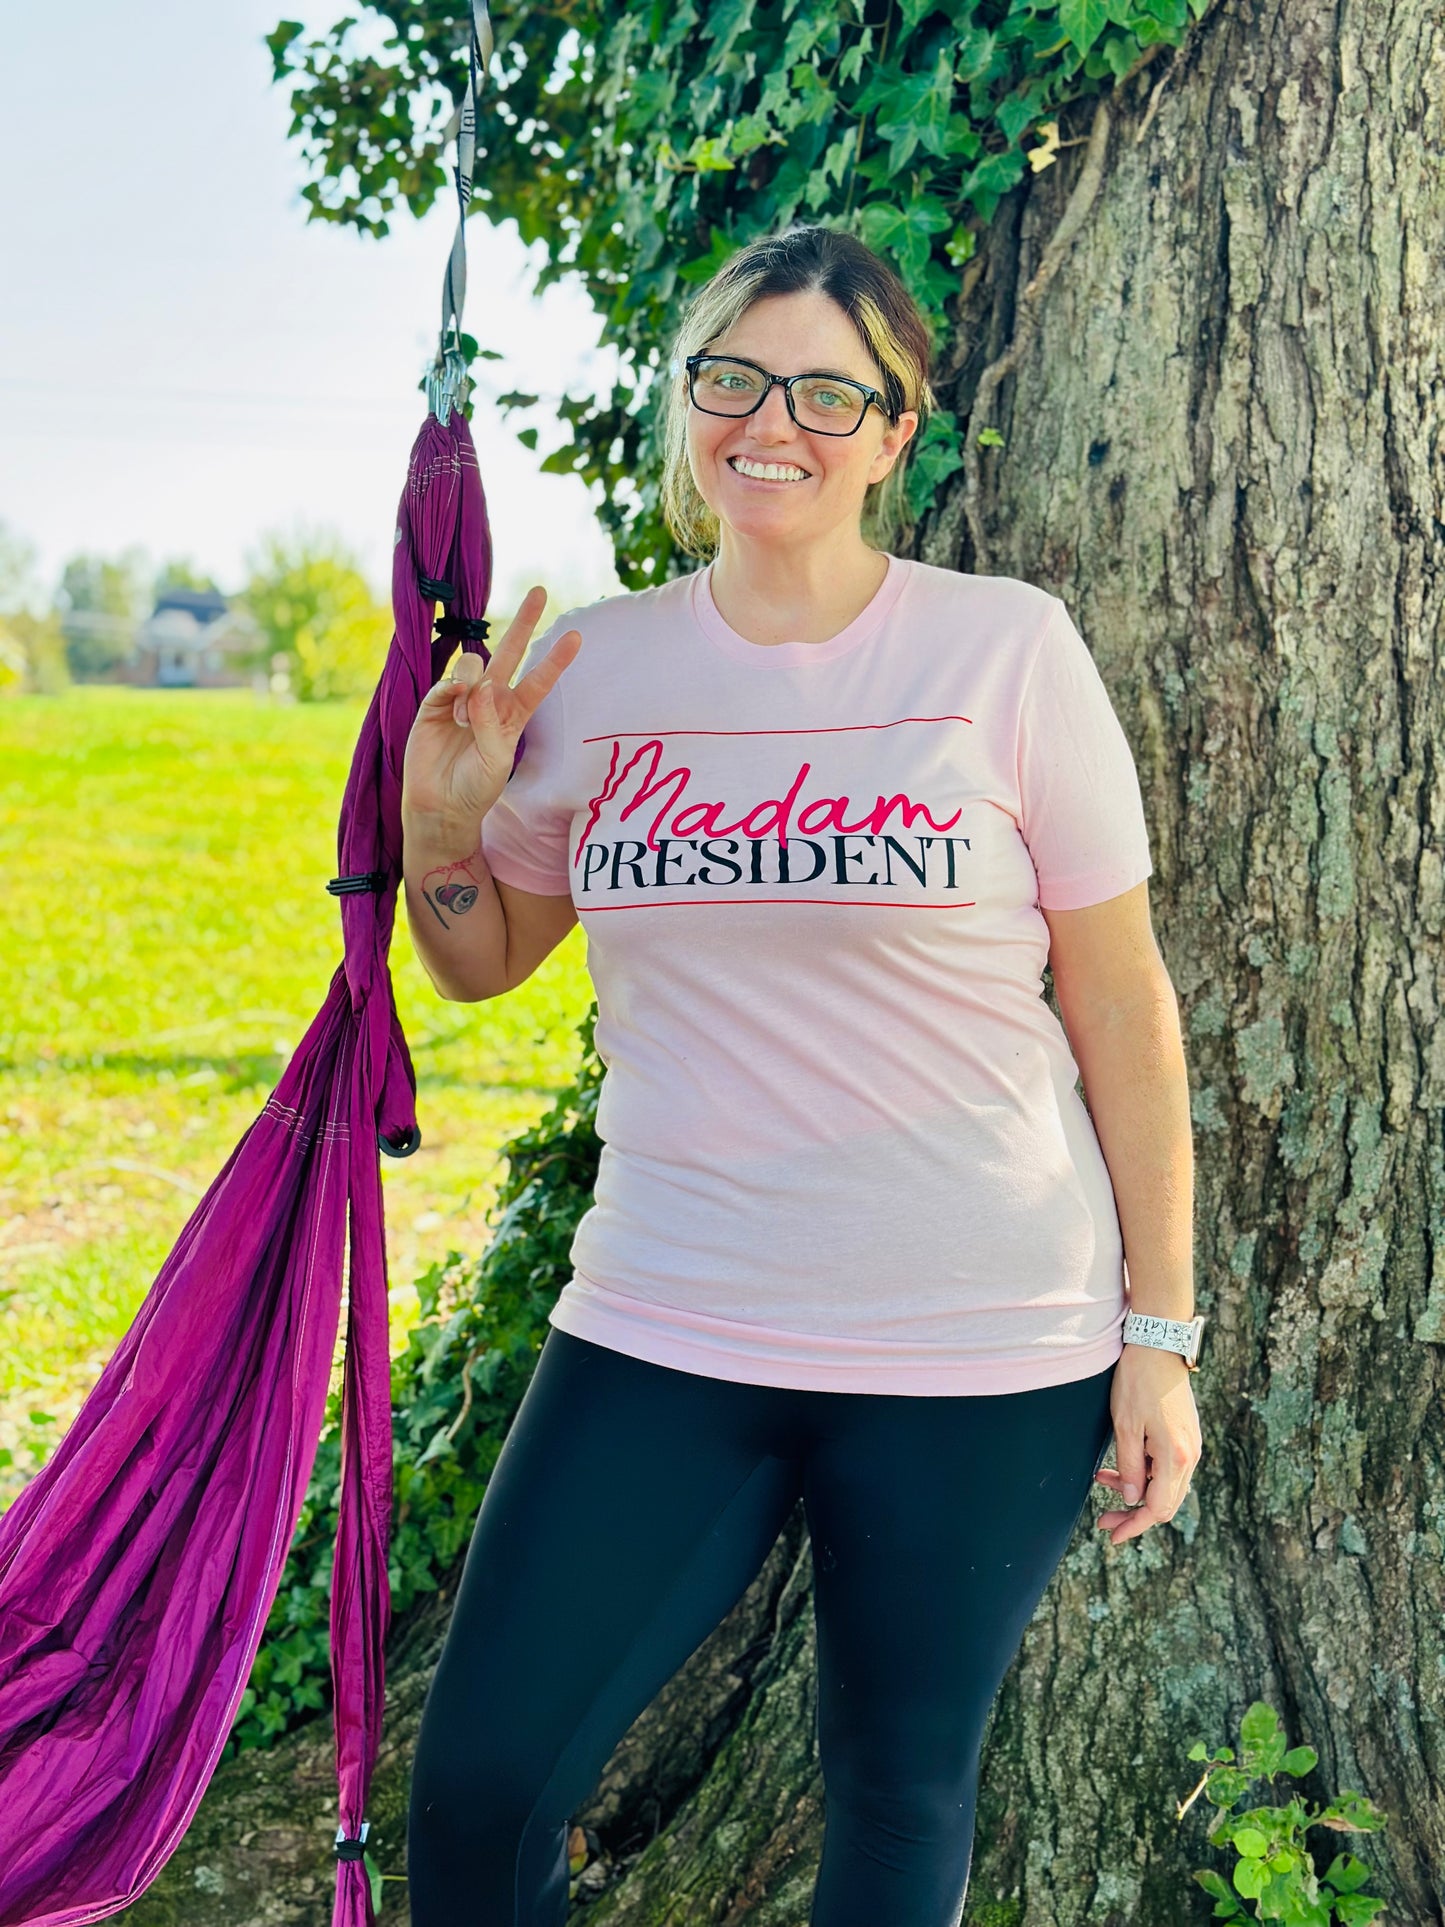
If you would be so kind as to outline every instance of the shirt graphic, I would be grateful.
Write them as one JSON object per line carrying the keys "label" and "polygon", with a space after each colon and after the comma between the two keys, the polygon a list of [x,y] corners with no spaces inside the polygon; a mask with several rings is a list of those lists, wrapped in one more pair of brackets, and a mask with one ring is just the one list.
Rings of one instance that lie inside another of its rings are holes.
{"label": "shirt graphic", "polygon": [[[777,901],[805,901],[811,886],[833,903],[851,892],[861,902],[879,888],[934,907],[967,907],[969,837],[956,833],[964,810],[912,796],[906,791],[848,794],[846,769],[829,784],[829,738],[877,727],[866,725],[845,729],[727,732],[721,760],[709,733],[670,731],[639,738],[605,737],[607,765],[604,783],[587,801],[585,817],[572,857],[579,911],[622,906],[643,893],[690,891],[716,902],[767,886],[784,893]],[[734,773],[740,738],[757,747],[756,762],[767,771],[761,790],[739,789]],[[967,717],[906,718],[882,727],[903,729],[969,723]]]}

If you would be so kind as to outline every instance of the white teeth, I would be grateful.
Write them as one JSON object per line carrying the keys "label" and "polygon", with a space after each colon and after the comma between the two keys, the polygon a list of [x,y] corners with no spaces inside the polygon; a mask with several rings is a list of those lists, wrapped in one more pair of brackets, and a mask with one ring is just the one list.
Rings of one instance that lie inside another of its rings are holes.
{"label": "white teeth", "polygon": [[731,458],[731,464],[741,473],[760,479],[785,481],[789,480],[806,479],[806,472],[792,465],[751,463],[744,458]]}

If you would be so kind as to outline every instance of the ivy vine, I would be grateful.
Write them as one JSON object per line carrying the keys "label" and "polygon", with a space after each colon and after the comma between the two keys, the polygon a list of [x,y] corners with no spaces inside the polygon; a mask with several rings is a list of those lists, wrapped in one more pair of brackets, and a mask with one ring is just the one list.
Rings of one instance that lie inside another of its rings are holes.
{"label": "ivy vine", "polygon": [[[651,392],[686,296],[747,240],[799,220],[824,220],[855,232],[896,266],[943,348],[956,321],[961,276],[1003,195],[1057,159],[1069,110],[1133,74],[1161,46],[1179,46],[1211,0],[812,0],[553,0],[494,13],[496,46],[479,110],[477,178],[471,207],[546,249],[537,289],[578,277],[601,317],[621,371],[606,397],[506,393],[494,398],[504,410],[540,410],[567,433],[541,466],[588,482],[625,586],[640,589],[683,566],[660,514],[661,425]],[[286,19],[267,37],[277,81],[291,87],[291,133],[305,156],[310,216],[383,236],[401,204],[420,216],[450,184],[442,132],[465,88],[468,12],[457,0],[380,0],[315,35]],[[943,407],[907,451],[906,512],[916,520],[964,458],[959,420]],[[470,325],[485,330],[485,289],[476,289]]]}

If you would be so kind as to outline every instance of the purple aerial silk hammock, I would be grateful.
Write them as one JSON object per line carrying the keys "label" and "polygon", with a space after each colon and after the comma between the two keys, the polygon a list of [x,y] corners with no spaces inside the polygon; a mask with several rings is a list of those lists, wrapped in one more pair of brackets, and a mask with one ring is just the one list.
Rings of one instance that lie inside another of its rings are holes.
{"label": "purple aerial silk hammock", "polygon": [[[420,703],[460,643],[483,657],[493,552],[475,449],[459,405],[466,373],[459,339],[465,268],[460,220],[443,298],[443,342],[427,385],[431,411],[412,448],[393,549],[394,638],[356,746],[340,814],[336,879],[345,951],[324,1003],[272,1094],[190,1217],[122,1341],[51,1458],[0,1518],[0,1927],[58,1927],[101,1919],[138,1899],[180,1843],[234,1725],[305,1498],[324,1418],[345,1270],[348,1304],[341,1416],[342,1473],[330,1616],[339,1812],[334,1927],[368,1927],[374,1918],[364,1864],[364,1813],[383,1722],[392,1464],[387,1276],[379,1150],[406,1156],[418,1145],[413,1068],[395,1007],[387,960],[402,862],[402,753]],[[467,97],[460,111],[457,180],[463,215],[470,192],[476,93],[492,45],[484,0],[475,0]]]}

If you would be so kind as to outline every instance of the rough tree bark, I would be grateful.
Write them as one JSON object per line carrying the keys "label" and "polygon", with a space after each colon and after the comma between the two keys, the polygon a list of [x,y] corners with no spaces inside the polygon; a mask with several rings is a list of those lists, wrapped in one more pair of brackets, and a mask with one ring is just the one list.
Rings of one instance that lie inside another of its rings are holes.
{"label": "rough tree bark", "polygon": [[[1160,58],[1115,102],[1103,179],[989,413],[1005,437],[920,531],[925,560],[1038,581],[1066,599],[1091,644],[1135,750],[1152,828],[1155,921],[1185,1022],[1198,1156],[1197,1300],[1212,1321],[1198,1390],[1206,1453],[1174,1525],[1115,1552],[1081,1531],[1000,1695],[988,1750],[969,1913],[1046,1926],[1168,1927],[1210,1915],[1186,1871],[1209,1862],[1198,1814],[1176,1824],[1189,1740],[1229,1741],[1250,1698],[1266,1697],[1322,1757],[1305,1795],[1363,1789],[1392,1815],[1384,1835],[1313,1835],[1317,1850],[1350,1844],[1379,1868],[1391,1922],[1445,1922],[1445,1459],[1440,1391],[1445,1340],[1445,1028],[1440,1021],[1445,768],[1440,756],[1445,424],[1440,283],[1445,227],[1445,35],[1432,0],[1322,9],[1298,0],[1232,0],[1195,31],[1150,113]],[[1002,210],[957,331],[958,408],[970,409],[1031,305],[1023,296],[1088,166],[1083,148]]]}
{"label": "rough tree bark", "polygon": [[[1115,94],[1095,133],[1007,201],[966,279],[943,394],[969,428],[998,425],[1006,446],[976,454],[917,530],[916,552],[935,564],[1022,577],[1063,595],[1090,642],[1135,750],[1152,829],[1155,922],[1186,1026],[1198,1154],[1197,1290],[1211,1322],[1198,1392],[1206,1445],[1191,1496],[1171,1525],[1113,1550],[1083,1522],[999,1696],[986,1748],[968,1927],[1175,1927],[1211,1915],[1188,1870],[1210,1862],[1200,1806],[1180,1826],[1173,1807],[1194,1781],[1189,1742],[1234,1740],[1243,1706],[1261,1696],[1322,1756],[1306,1796],[1362,1789],[1391,1814],[1384,1835],[1312,1837],[1315,1848],[1354,1845],[1377,1867],[1391,1923],[1445,1923],[1445,1426],[1439,1394],[1445,1351],[1445,1027],[1439,1020],[1445,772],[1440,750],[1445,469],[1440,281],[1445,222],[1445,39],[1435,1],[1229,0],[1198,26],[1178,59],[1162,54]],[[604,1849],[582,1880],[597,1927],[800,1927],[823,1828],[813,1735],[812,1634],[807,1538],[796,1515],[755,1585],[623,1742],[582,1821]],[[331,1727],[323,1722],[273,1755],[230,1763],[214,1780],[184,1847],[125,1919],[224,1927],[330,1921]],[[406,1764],[449,1593],[394,1642],[386,1753],[371,1810],[382,1867],[403,1871]],[[381,1918],[406,1919],[401,1882]]]}

